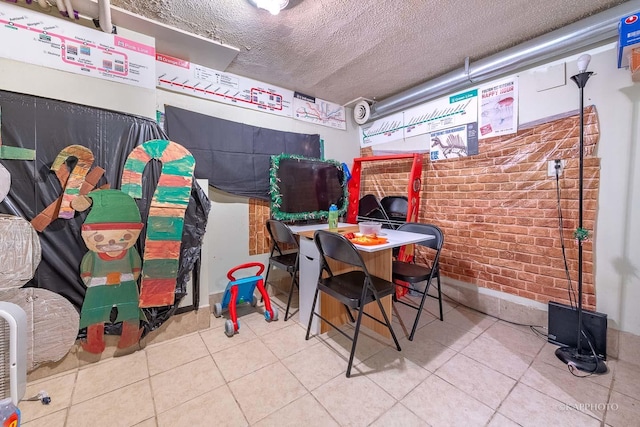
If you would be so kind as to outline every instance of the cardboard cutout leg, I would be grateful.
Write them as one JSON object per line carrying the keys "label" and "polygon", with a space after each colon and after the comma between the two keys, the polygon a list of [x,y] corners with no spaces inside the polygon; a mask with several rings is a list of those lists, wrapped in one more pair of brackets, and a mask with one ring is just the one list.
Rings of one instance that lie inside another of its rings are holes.
{"label": "cardboard cutout leg", "polygon": [[139,328],[139,320],[133,321],[122,321],[122,331],[120,339],[117,345],[117,347],[121,349],[126,348],[138,343],[141,337],[143,330],[142,328]]}
{"label": "cardboard cutout leg", "polygon": [[86,342],[82,342],[81,345],[84,350],[90,353],[99,354],[103,352],[105,348],[104,335],[104,323],[97,323],[99,324],[94,324],[87,327],[87,338]]}

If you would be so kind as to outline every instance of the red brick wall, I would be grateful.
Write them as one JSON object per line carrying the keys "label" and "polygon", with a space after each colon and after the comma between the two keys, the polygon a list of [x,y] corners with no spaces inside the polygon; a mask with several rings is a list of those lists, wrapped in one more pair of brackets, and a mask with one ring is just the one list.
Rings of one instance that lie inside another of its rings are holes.
{"label": "red brick wall", "polygon": [[[550,300],[568,303],[568,283],[565,272],[558,221],[556,178],[547,176],[547,162],[554,159],[566,159],[564,172],[560,179],[562,213],[564,220],[564,241],[573,288],[577,291],[577,243],[572,236],[578,224],[578,194],[579,118],[578,114],[534,126],[512,135],[479,141],[479,155],[433,162],[425,154],[423,169],[423,185],[420,221],[434,223],[443,229],[445,242],[441,258],[441,268],[445,276],[480,286],[505,292],[545,303]],[[595,223],[599,185],[600,161],[593,153],[600,134],[595,107],[585,109],[584,205],[583,227],[593,232]],[[361,194],[372,193],[379,196],[405,194],[411,161],[402,162],[364,163]],[[595,305],[592,241],[583,243],[583,288],[586,307],[593,309]],[[369,150],[363,150],[362,155],[371,154]]]}
{"label": "red brick wall", "polygon": [[266,253],[269,253],[270,249],[270,241],[268,233],[266,229],[266,222],[270,216],[270,205],[268,201],[256,199],[249,199],[249,255],[254,255]]}

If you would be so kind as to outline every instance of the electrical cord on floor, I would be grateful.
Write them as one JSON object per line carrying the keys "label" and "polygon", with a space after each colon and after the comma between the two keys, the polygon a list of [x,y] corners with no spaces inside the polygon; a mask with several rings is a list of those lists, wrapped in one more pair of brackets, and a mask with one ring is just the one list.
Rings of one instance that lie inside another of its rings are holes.
{"label": "electrical cord on floor", "polygon": [[[538,330],[539,327],[544,330],[548,330],[544,326],[520,323],[503,319],[462,303],[449,296],[444,292],[441,293],[453,302],[473,311],[493,318],[508,323],[520,326],[528,326],[533,333],[539,338],[547,342],[548,334],[545,333]],[[595,375],[597,368],[597,362],[593,370],[585,375],[581,375],[575,374],[578,370],[574,363],[570,362],[567,365],[570,373],[575,377],[584,378]],[[591,340],[586,334],[583,327],[581,331],[588,344],[595,359],[598,360],[598,358]]]}
{"label": "electrical cord on floor", "polygon": [[482,311],[476,308],[467,305],[456,300],[448,295],[444,292],[441,293],[445,296],[450,300],[457,304],[476,312],[493,318],[513,325],[529,327],[536,336],[546,341],[547,337],[547,334],[538,330],[541,329],[546,330],[547,328],[543,326],[539,325],[525,324],[507,320],[491,314]]}
{"label": "electrical cord on floor", "polygon": [[595,350],[590,338],[585,333],[584,329],[581,329],[581,332],[585,339],[586,339],[596,363],[593,370],[585,375],[581,375],[575,374],[578,370],[574,363],[570,362],[567,364],[569,372],[574,376],[580,378],[584,378],[592,376],[596,373],[598,367],[597,360],[598,362],[598,357]]}
{"label": "electrical cord on floor", "polygon": [[568,295],[570,304],[572,308],[575,308],[576,302],[575,304],[576,299],[575,292],[573,289],[569,270],[564,241],[564,228],[562,211],[561,204],[561,191],[559,182],[560,170],[561,164],[556,160],[555,170],[557,197],[557,204],[559,228],[561,246],[564,264],[565,272],[568,284]]}
{"label": "electrical cord on floor", "polygon": [[29,401],[39,401],[43,404],[46,405],[50,404],[51,400],[51,399],[46,391],[42,390],[37,395],[30,398],[24,399],[22,400]]}

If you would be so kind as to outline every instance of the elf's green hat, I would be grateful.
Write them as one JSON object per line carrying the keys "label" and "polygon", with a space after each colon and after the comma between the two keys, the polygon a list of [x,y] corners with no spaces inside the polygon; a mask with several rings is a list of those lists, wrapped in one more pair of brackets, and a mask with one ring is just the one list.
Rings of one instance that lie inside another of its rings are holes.
{"label": "elf's green hat", "polygon": [[141,223],[141,218],[139,210],[133,198],[120,190],[110,189],[96,190],[87,194],[92,200],[91,209],[83,224],[116,223]]}

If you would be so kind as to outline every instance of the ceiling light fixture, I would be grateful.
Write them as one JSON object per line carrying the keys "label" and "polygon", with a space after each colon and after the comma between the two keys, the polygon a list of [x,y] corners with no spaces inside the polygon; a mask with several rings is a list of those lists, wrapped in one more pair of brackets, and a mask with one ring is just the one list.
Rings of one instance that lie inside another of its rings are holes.
{"label": "ceiling light fixture", "polygon": [[259,8],[269,11],[272,15],[276,15],[288,5],[289,0],[249,0],[253,5]]}

